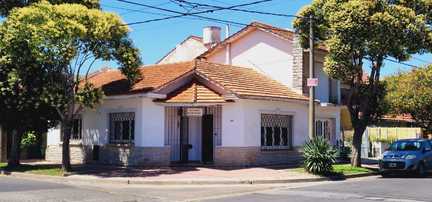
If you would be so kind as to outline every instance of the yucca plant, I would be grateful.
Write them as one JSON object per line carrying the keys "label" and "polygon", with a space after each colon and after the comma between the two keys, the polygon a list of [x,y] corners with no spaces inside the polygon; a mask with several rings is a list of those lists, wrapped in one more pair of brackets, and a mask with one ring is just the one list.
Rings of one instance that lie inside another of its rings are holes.
{"label": "yucca plant", "polygon": [[310,173],[317,174],[329,174],[332,170],[332,166],[335,161],[336,157],[336,150],[322,137],[315,137],[314,139],[307,142],[304,146],[304,158],[305,158],[304,162],[305,170]]}

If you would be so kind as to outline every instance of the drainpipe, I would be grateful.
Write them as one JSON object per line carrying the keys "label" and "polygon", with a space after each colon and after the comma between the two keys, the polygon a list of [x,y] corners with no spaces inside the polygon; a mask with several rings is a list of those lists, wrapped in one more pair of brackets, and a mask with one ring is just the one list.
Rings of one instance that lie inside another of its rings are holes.
{"label": "drainpipe", "polygon": [[[228,43],[226,45],[226,53],[225,64],[230,65],[231,65],[231,45],[232,44]],[[226,32],[225,41],[230,35],[230,24],[227,24],[226,27]]]}

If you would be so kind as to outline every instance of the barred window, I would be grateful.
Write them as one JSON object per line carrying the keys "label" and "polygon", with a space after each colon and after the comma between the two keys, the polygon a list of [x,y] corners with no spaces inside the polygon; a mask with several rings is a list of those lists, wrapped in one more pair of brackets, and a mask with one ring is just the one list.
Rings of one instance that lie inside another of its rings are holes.
{"label": "barred window", "polygon": [[266,114],[261,114],[261,145],[262,149],[276,150],[279,149],[292,149],[292,115]]}
{"label": "barred window", "polygon": [[[82,118],[80,114],[75,114],[73,117],[71,129],[70,138],[72,140],[81,140],[82,138]],[[63,131],[65,128],[61,125],[60,124],[60,129]],[[63,140],[63,133],[60,134],[60,139]]]}
{"label": "barred window", "polygon": [[328,119],[317,119],[315,122],[315,135],[317,136],[321,136],[325,138],[326,140],[331,141],[331,135],[330,120]]}
{"label": "barred window", "polygon": [[135,113],[133,112],[125,112],[121,113],[109,113],[110,125],[109,135],[110,139],[110,143],[123,144],[129,143],[133,143],[134,142],[135,120]]}
{"label": "barred window", "polygon": [[77,117],[73,119],[72,129],[71,138],[73,140],[81,140],[82,138],[82,118],[79,116],[77,116]]}

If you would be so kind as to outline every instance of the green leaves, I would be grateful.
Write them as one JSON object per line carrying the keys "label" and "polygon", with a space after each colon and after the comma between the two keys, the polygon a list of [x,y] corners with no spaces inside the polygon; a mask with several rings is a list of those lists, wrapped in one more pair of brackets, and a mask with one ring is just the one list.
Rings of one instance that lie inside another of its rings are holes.
{"label": "green leaves", "polygon": [[411,72],[403,73],[386,78],[388,93],[386,97],[386,100],[390,107],[392,113],[397,114],[404,113],[411,114],[420,127],[424,128],[428,133],[432,133],[432,65],[416,69]]}
{"label": "green leaves", "polygon": [[336,159],[336,150],[328,143],[326,139],[320,136],[316,136],[313,140],[308,141],[304,146],[304,164],[306,171],[315,174],[329,174],[332,170],[332,166]]}

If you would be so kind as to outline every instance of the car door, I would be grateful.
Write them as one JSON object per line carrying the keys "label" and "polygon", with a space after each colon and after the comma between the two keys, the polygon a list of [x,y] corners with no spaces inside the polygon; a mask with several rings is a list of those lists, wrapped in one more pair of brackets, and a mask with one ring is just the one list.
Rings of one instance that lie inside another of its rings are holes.
{"label": "car door", "polygon": [[429,141],[424,141],[423,146],[423,157],[425,158],[423,158],[425,162],[425,167],[426,165],[427,169],[432,169],[432,146]]}

